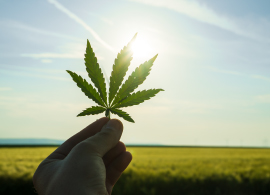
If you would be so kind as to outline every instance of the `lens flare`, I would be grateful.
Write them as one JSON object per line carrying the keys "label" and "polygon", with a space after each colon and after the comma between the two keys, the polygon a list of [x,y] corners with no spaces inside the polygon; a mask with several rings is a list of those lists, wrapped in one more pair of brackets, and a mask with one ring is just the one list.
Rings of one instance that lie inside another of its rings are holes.
{"label": "lens flare", "polygon": [[147,43],[147,39],[143,37],[138,35],[136,39],[132,45],[133,55],[134,58],[142,58],[149,57],[147,58],[151,57],[151,52],[152,50],[148,42]]}

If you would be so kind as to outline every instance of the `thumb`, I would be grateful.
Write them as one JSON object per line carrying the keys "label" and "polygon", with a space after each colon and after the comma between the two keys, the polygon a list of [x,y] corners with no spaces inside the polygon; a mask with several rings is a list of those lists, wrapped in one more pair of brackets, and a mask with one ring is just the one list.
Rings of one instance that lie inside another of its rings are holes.
{"label": "thumb", "polygon": [[108,121],[108,123],[103,126],[100,132],[96,133],[94,136],[90,137],[83,142],[86,142],[90,144],[91,148],[89,147],[90,152],[97,153],[101,156],[103,157],[109,150],[116,146],[120,139],[123,131],[123,125],[121,121],[116,119],[112,119]]}

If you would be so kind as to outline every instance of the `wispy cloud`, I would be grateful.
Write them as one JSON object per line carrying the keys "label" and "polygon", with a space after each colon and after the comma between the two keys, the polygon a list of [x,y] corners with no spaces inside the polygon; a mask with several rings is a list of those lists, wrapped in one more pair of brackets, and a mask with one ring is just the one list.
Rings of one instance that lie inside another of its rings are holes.
{"label": "wispy cloud", "polygon": [[159,0],[130,0],[154,6],[161,7],[162,7],[173,10],[186,15],[190,17],[205,23],[211,24],[227,30],[234,31],[238,31],[235,25],[229,20],[225,17],[219,15],[214,12],[214,11],[203,5],[202,5],[195,1],[177,0],[165,0],[167,1]]}
{"label": "wispy cloud", "polygon": [[[182,108],[177,110],[177,112],[185,113],[189,113],[200,114],[213,112],[217,110],[224,110],[225,108],[223,103],[215,102],[209,102],[190,100],[180,99],[162,98],[158,98],[158,97],[154,99],[153,98],[152,102],[154,106],[159,105],[161,105],[157,108],[162,110],[160,112],[175,112],[176,110],[175,108]],[[145,113],[149,112],[150,113],[154,109],[154,113],[159,112],[159,111],[154,108],[153,108],[142,111]],[[142,109],[148,106],[143,105],[139,108]]]}
{"label": "wispy cloud", "polygon": [[0,87],[0,92],[3,91],[8,91],[12,90],[12,88],[6,87]]}
{"label": "wispy cloud", "polygon": [[267,77],[259,75],[251,75],[252,78],[259,79],[270,82],[270,77]]}
{"label": "wispy cloud", "polygon": [[20,76],[29,77],[40,78],[45,79],[49,79],[64,81],[70,81],[70,79],[63,77],[58,76],[54,76],[42,74],[37,74],[33,72],[32,73],[22,72],[15,72],[9,71],[3,70],[5,71],[0,71],[0,74],[13,75]]}
{"label": "wispy cloud", "polygon": [[211,71],[222,73],[236,75],[244,75],[242,73],[234,71],[224,70],[213,67],[208,67],[208,69],[213,70]]}
{"label": "wispy cloud", "polygon": [[[19,56],[23,57],[27,57],[35,59],[41,59],[41,62],[45,63],[49,63],[53,62],[49,59],[54,59],[58,58],[63,59],[83,59],[84,57],[84,56],[83,52],[77,52],[75,53],[48,53],[30,54],[22,54]],[[96,55],[96,56],[99,60],[103,60],[104,58],[100,56]]]}
{"label": "wispy cloud", "polygon": [[97,18],[105,23],[110,25],[110,26],[114,25],[114,22],[111,20],[105,17],[99,15],[95,13],[91,13],[87,12],[88,14]]}
{"label": "wispy cloud", "polygon": [[76,41],[84,42],[84,40],[76,37],[70,36],[63,34],[55,32],[48,31],[43,29],[39,29],[35,27],[30,26],[17,21],[11,20],[0,20],[0,25],[2,25],[6,26],[10,28],[15,28],[28,31],[29,32],[31,32],[54,37],[66,39]]}
{"label": "wispy cloud", "polygon": [[[35,74],[41,74],[54,75],[59,75],[63,76],[64,75],[68,75],[65,70],[61,69],[45,69],[29,67],[20,66],[8,65],[4,65],[0,64],[0,74],[2,71],[15,72],[29,72],[27,73],[33,72],[31,73],[35,72]],[[87,72],[81,71],[75,71],[82,76],[88,77],[86,76],[88,76]]]}
{"label": "wispy cloud", "polygon": [[270,94],[266,95],[256,96],[255,98],[261,102],[266,103],[270,103]]}
{"label": "wispy cloud", "polygon": [[40,53],[38,54],[21,54],[21,57],[28,57],[36,59],[51,58],[61,58],[72,59],[76,58],[81,59],[83,58],[83,54],[81,53]]}
{"label": "wispy cloud", "polygon": [[217,72],[227,74],[235,75],[237,76],[241,76],[248,77],[254,79],[258,79],[270,82],[270,77],[266,77],[261,75],[251,75],[238,72],[234,71],[226,70],[219,69],[214,67],[207,67],[207,69],[212,70],[210,71]]}
{"label": "wispy cloud", "polygon": [[[38,94],[21,94],[20,97],[10,96],[5,95],[7,96],[0,95],[0,109],[4,109],[7,115],[11,117],[22,117],[29,118],[40,119],[41,115],[45,115],[49,118],[52,114],[55,115],[61,115],[68,112],[72,113],[76,113],[80,111],[80,109],[89,106],[88,104],[84,103],[71,103],[55,101],[50,100],[50,101],[43,96]],[[20,107],[20,109],[17,108]],[[42,112],[39,111],[42,110]]]}
{"label": "wispy cloud", "polygon": [[44,63],[52,63],[52,60],[48,59],[42,59],[41,62]]}
{"label": "wispy cloud", "polygon": [[1,74],[8,75],[13,75],[17,76],[30,77],[46,79],[50,79],[64,81],[70,81],[70,79],[69,79],[63,75],[67,73],[63,70],[47,69],[39,69],[23,67],[16,66],[0,65],[1,69],[0,70],[0,76]]}
{"label": "wispy cloud", "polygon": [[75,14],[73,13],[57,1],[55,0],[48,0],[48,2],[52,4],[58,9],[64,13],[69,17],[79,24],[89,32],[91,33],[93,37],[105,47],[110,50],[113,51],[114,51],[114,49],[102,39],[100,37],[93,29],[89,26],[80,18]]}
{"label": "wispy cloud", "polygon": [[101,20],[106,23],[112,26],[113,25],[115,24],[113,22],[107,18],[101,17]]}
{"label": "wispy cloud", "polygon": [[[35,59],[41,59],[41,62],[44,63],[50,63],[53,61],[50,59],[57,59],[55,58],[62,59],[84,59],[85,47],[86,47],[85,44],[71,43],[66,43],[66,44],[59,47],[60,52],[59,53],[53,52],[34,53],[26,53],[19,55],[22,57],[27,57]],[[103,60],[104,58],[98,54],[96,54],[96,56],[98,59],[99,60]]]}
{"label": "wispy cloud", "polygon": [[[180,0],[165,0],[167,1],[161,0],[129,0],[132,1],[153,6],[166,8],[180,13],[204,23],[210,24],[229,31],[242,36],[258,40],[263,41],[265,42],[266,40],[260,36],[257,36],[256,33],[250,33],[250,29],[245,28],[247,25],[248,27],[247,23],[248,22],[239,20],[240,21],[236,22],[235,23],[235,18],[230,18],[221,14],[217,13],[205,5],[202,4],[196,1]],[[256,25],[256,23],[248,26],[257,26],[259,25],[264,28],[266,23],[262,25],[257,23]],[[244,24],[240,26],[239,27],[239,22]]]}

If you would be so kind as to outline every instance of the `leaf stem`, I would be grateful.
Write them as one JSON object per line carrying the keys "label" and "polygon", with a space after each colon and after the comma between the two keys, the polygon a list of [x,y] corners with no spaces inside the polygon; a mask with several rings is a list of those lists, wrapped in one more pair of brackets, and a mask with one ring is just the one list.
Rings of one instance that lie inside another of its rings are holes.
{"label": "leaf stem", "polygon": [[110,109],[108,107],[105,112],[105,116],[110,119]]}

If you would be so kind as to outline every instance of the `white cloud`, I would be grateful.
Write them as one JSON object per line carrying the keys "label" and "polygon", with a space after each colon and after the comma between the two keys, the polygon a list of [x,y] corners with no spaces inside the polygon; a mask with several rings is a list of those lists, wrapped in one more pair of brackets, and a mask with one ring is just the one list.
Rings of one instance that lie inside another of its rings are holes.
{"label": "white cloud", "polygon": [[115,24],[113,22],[107,18],[101,17],[101,20],[106,23],[112,26],[113,25]]}
{"label": "white cloud", "polygon": [[5,66],[9,68],[4,69],[0,69],[0,74],[21,76],[26,77],[31,77],[38,78],[49,79],[65,81],[71,81],[68,78],[63,76],[65,74],[67,75],[65,71],[63,70],[58,70],[42,69],[38,69],[22,67],[14,66]]}
{"label": "white cloud", "polygon": [[110,25],[110,26],[114,25],[114,22],[107,18],[101,16],[95,13],[91,13],[87,12],[88,14],[95,17],[99,19],[105,23]]}
{"label": "white cloud", "polygon": [[254,98],[261,102],[266,103],[270,103],[270,94],[266,95],[257,96]]}
{"label": "white cloud", "polygon": [[48,59],[42,59],[41,62],[44,63],[52,63],[52,60]]}
{"label": "white cloud", "polygon": [[21,54],[22,57],[28,57],[36,59],[49,58],[59,58],[72,59],[76,58],[80,59],[84,58],[83,53],[41,53],[37,54]]}
{"label": "white cloud", "polygon": [[113,51],[114,51],[114,49],[102,39],[100,37],[93,29],[89,26],[80,18],[75,14],[73,13],[61,4],[55,0],[48,0],[48,2],[52,4],[58,9],[64,13],[69,17],[79,24],[89,32],[91,33],[93,37],[105,47],[110,50]]}
{"label": "white cloud", "polygon": [[259,79],[270,82],[270,77],[267,77],[259,75],[251,75],[252,78]]}
{"label": "white cloud", "polygon": [[[154,104],[153,109],[150,105],[150,107],[143,105],[138,108],[138,112],[143,110],[143,113],[154,113],[159,112],[168,114],[174,112],[188,113],[203,114],[211,112],[215,110],[223,110],[225,109],[224,104],[216,102],[218,103],[213,102],[209,103],[209,102],[185,100],[183,99],[178,99],[160,98],[156,97],[152,100],[153,106]],[[159,106],[155,106],[157,105],[161,105]],[[145,110],[143,109],[146,108]]]}
{"label": "white cloud", "polygon": [[224,70],[213,67],[208,67],[206,68],[212,71],[221,73],[234,75],[239,76],[243,76],[248,77],[254,79],[258,79],[270,82],[270,77],[266,77],[261,75],[252,75],[244,74],[239,72],[227,70]]}
{"label": "white cloud", "polygon": [[[76,43],[70,42],[72,43],[67,43],[59,47],[58,46],[59,53],[52,52],[36,53],[26,53],[19,55],[22,57],[27,57],[35,59],[41,59],[42,63],[50,63],[52,62],[51,59],[57,59],[55,58],[62,59],[84,59],[84,56],[86,44]],[[98,60],[102,60],[104,59],[103,57],[98,55],[99,54],[95,54]]]}
{"label": "white cloud", "polygon": [[175,104],[179,106],[182,110],[182,111],[190,113],[201,114],[203,114],[211,112],[214,110],[223,110],[224,108],[224,106],[220,104],[211,103],[205,102],[194,101],[186,100],[180,100],[175,102]]}
{"label": "white cloud", "polygon": [[0,70],[0,72],[4,71],[4,70],[16,72],[24,72],[22,71],[29,72],[36,72],[40,73],[55,74],[59,74],[63,73],[66,74],[65,70],[55,69],[44,69],[36,68],[32,68],[21,66],[8,65],[6,64],[7,65],[0,64],[0,66],[2,66],[2,68]]}
{"label": "white cloud", "polygon": [[130,1],[134,1],[154,6],[161,7],[162,7],[173,10],[186,15],[199,21],[214,25],[227,30],[234,31],[238,31],[233,23],[225,17],[222,16],[217,14],[206,6],[202,5],[195,1],[177,0],[165,0],[167,1],[159,0],[132,0]]}
{"label": "white cloud", "polygon": [[46,114],[44,115],[52,114],[52,112],[57,112],[58,114],[68,112],[76,112],[80,111],[81,108],[89,107],[89,105],[84,103],[78,103],[78,104],[62,102],[57,101],[47,100],[45,96],[36,95],[30,94],[32,95],[21,95],[20,97],[8,96],[0,96],[0,107],[5,109],[7,113],[7,115],[14,117],[25,117],[34,118],[38,119],[41,115]]}
{"label": "white cloud", "polygon": [[242,73],[234,71],[224,70],[213,67],[208,67],[208,69],[210,69],[212,71],[222,73],[236,75],[244,75]]}
{"label": "white cloud", "polygon": [[269,22],[262,20],[258,21],[258,19],[252,20],[249,18],[240,19],[238,18],[230,18],[227,16],[222,15],[216,12],[204,5],[196,1],[180,0],[165,0],[167,1],[161,0],[129,0],[153,6],[166,8],[180,13],[204,23],[210,24],[229,31],[239,35],[257,40],[265,42],[267,39],[269,42],[269,36],[264,34],[267,38],[263,38],[260,34],[260,31],[264,32],[266,29],[270,28]]}
{"label": "white cloud", "polygon": [[[22,54],[19,56],[23,57],[27,57],[35,59],[42,59],[42,62],[45,63],[49,63],[53,62],[49,59],[63,58],[61,59],[84,59],[84,53],[82,52],[75,52],[73,53],[47,53],[29,54]],[[103,60],[103,57],[96,55],[97,59],[99,60]]]}
{"label": "white cloud", "polygon": [[30,26],[17,21],[9,20],[0,20],[0,25],[8,26],[8,27],[21,29],[24,30],[31,32],[45,35],[50,36],[61,38],[67,39],[70,40],[83,42],[85,40],[83,40],[79,38],[63,34],[62,34],[55,32],[48,31],[43,29],[39,29],[35,27]]}
{"label": "white cloud", "polygon": [[[52,62],[51,59],[57,59],[55,58],[62,59],[84,59],[85,48],[86,46],[85,44],[75,43],[67,43],[59,47],[60,52],[58,53],[51,52],[37,53],[26,53],[19,55],[22,57],[27,57],[35,59],[41,59],[43,63],[50,63]],[[104,59],[103,57],[98,55],[99,54],[95,54],[98,60],[102,60]]]}
{"label": "white cloud", "polygon": [[12,90],[12,88],[6,87],[0,87],[0,92],[3,91],[8,91]]}

